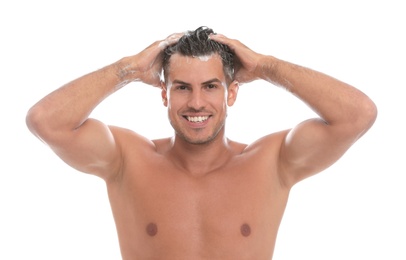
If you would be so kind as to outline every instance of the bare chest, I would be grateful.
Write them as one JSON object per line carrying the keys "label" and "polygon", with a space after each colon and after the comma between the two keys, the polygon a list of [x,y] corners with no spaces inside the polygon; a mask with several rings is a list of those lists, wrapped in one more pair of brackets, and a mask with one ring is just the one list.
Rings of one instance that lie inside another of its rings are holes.
{"label": "bare chest", "polygon": [[[247,249],[248,253],[269,251],[273,247],[279,225],[286,203],[288,194],[280,188],[270,169],[242,163],[233,167],[226,167],[200,177],[193,177],[172,167],[168,163],[165,168],[158,164],[132,175],[128,174],[122,182],[120,188],[115,187],[111,188],[109,193],[118,231],[122,241],[130,241],[145,249],[149,248],[156,253],[156,248],[166,248],[165,252],[188,252],[193,256],[206,254],[211,251],[236,254],[236,248]],[[130,248],[134,245],[125,243]]]}

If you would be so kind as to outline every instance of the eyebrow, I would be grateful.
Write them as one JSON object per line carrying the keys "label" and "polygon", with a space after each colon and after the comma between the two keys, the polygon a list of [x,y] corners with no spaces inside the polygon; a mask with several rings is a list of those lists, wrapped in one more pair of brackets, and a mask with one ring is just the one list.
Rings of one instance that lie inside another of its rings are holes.
{"label": "eyebrow", "polygon": [[202,85],[208,85],[206,84],[216,83],[214,82],[219,83],[220,83],[222,82],[218,79],[216,78],[212,78],[214,79],[211,79],[202,83]]}
{"label": "eyebrow", "polygon": [[187,85],[191,85],[190,84],[180,80],[175,80],[171,83],[174,84]]}
{"label": "eyebrow", "polygon": [[[215,82],[217,83],[221,83],[221,82],[218,78],[214,78],[209,80],[208,80],[202,83],[202,85],[205,85],[210,84]],[[173,84],[189,85],[191,84],[180,80],[175,79],[173,82]]]}

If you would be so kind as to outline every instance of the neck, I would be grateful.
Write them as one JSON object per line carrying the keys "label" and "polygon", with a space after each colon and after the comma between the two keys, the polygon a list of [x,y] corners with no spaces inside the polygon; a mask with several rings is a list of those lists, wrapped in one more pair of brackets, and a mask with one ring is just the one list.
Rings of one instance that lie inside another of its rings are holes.
{"label": "neck", "polygon": [[172,146],[169,152],[171,155],[171,160],[179,167],[186,171],[185,172],[194,176],[203,176],[219,168],[226,163],[232,153],[229,140],[223,134],[219,134],[216,138],[209,142],[202,144],[193,144],[186,141],[182,138],[175,135],[172,140]]}

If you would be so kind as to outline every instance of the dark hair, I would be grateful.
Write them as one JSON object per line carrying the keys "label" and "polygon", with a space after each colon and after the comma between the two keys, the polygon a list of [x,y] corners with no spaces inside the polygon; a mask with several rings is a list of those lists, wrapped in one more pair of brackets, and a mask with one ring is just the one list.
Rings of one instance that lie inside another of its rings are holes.
{"label": "dark hair", "polygon": [[198,28],[194,31],[188,31],[181,37],[177,43],[171,46],[166,47],[163,54],[163,68],[165,79],[167,78],[167,74],[170,62],[170,58],[173,54],[178,53],[185,56],[201,56],[210,55],[216,53],[221,57],[223,68],[225,74],[227,79],[231,81],[234,77],[234,55],[228,46],[209,39],[209,34],[215,34],[213,30],[207,27],[203,26]]}

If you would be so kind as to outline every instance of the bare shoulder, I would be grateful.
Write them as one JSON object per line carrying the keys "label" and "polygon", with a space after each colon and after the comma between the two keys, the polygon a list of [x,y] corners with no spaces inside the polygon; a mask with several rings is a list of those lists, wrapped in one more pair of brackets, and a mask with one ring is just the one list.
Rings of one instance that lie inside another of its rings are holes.
{"label": "bare shoulder", "polygon": [[[281,148],[287,135],[290,130],[285,130],[277,132],[262,137],[250,144],[246,146],[242,154],[243,161],[247,164],[252,171],[260,172],[275,181],[274,183],[281,183],[282,185],[283,181],[280,175],[280,154]],[[287,186],[283,185],[285,188]]]}
{"label": "bare shoulder", "polygon": [[277,132],[265,136],[255,141],[246,147],[244,150],[245,153],[250,153],[254,152],[259,153],[263,153],[264,155],[268,154],[268,155],[272,154],[276,155],[276,153],[278,154],[281,147],[286,137],[289,132],[289,130],[285,130]]}
{"label": "bare shoulder", "polygon": [[234,158],[233,162],[239,167],[243,167],[247,166],[252,170],[259,172],[263,172],[265,174],[269,174],[277,176],[278,170],[280,149],[287,134],[288,130],[283,131],[274,133],[264,136],[249,144],[245,144],[233,141],[229,141],[229,145],[234,154]]}
{"label": "bare shoulder", "polygon": [[155,149],[158,154],[163,154],[169,150],[171,148],[172,144],[172,138],[170,137],[166,138],[156,139],[152,140],[152,141],[154,145]]}
{"label": "bare shoulder", "polygon": [[121,152],[123,157],[129,156],[130,154],[139,153],[148,154],[146,153],[156,152],[156,147],[154,142],[143,136],[129,129],[115,126],[109,126],[110,129],[119,148]]}

